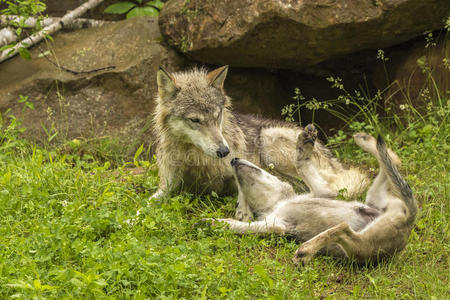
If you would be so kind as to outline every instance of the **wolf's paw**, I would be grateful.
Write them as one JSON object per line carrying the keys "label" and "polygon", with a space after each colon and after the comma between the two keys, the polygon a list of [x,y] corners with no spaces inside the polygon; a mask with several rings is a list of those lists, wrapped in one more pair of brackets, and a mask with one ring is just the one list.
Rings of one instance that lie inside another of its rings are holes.
{"label": "wolf's paw", "polygon": [[303,146],[308,144],[313,145],[314,145],[318,135],[318,131],[317,130],[313,124],[308,124],[302,131],[299,135],[297,139],[297,145],[298,147]]}
{"label": "wolf's paw", "polygon": [[[374,153],[379,152],[378,151],[376,147],[376,138],[368,134],[362,132],[354,134],[353,138],[354,138],[356,144],[361,147],[364,151],[374,154]],[[387,150],[390,157],[394,165],[398,167],[401,166],[401,160],[395,152],[388,148]]]}
{"label": "wolf's paw", "polygon": [[193,224],[193,227],[215,227],[220,225],[226,223],[226,219],[207,218],[202,218]]}
{"label": "wolf's paw", "polygon": [[244,202],[238,201],[238,203],[235,214],[235,219],[245,222],[251,221],[253,218],[253,214],[249,206]]}
{"label": "wolf's paw", "polygon": [[310,263],[315,253],[315,251],[311,251],[311,250],[308,246],[304,244],[295,252],[293,260],[294,264],[298,265],[302,265],[304,266]]}
{"label": "wolf's paw", "polygon": [[196,227],[202,227],[206,226],[210,227],[215,226],[215,223],[216,219],[210,218],[202,218],[194,223],[193,225],[194,229]]}
{"label": "wolf's paw", "polygon": [[166,192],[161,189],[158,189],[154,194],[149,197],[149,200],[152,201],[153,201],[160,198],[164,197],[166,194]]}
{"label": "wolf's paw", "polygon": [[318,133],[317,129],[316,128],[313,124],[308,124],[305,128],[305,130],[308,134],[310,138],[312,141],[313,142],[317,139]]}
{"label": "wolf's paw", "polygon": [[246,211],[238,209],[235,214],[235,219],[239,220],[240,221],[247,222],[251,220],[252,218],[250,213]]}
{"label": "wolf's paw", "polygon": [[376,147],[376,139],[372,136],[368,134],[363,132],[360,132],[353,135],[353,137],[356,144],[366,151],[371,148]]}
{"label": "wolf's paw", "polygon": [[207,218],[203,218],[198,222],[195,224],[204,224],[211,227],[214,227],[222,225],[222,226],[228,224],[228,225],[232,223],[235,220],[231,219],[223,219]]}
{"label": "wolf's paw", "polygon": [[297,143],[296,147],[298,159],[308,159],[311,154],[313,150],[315,141],[316,141],[317,137],[317,130],[313,124],[308,124],[299,134],[297,138]]}

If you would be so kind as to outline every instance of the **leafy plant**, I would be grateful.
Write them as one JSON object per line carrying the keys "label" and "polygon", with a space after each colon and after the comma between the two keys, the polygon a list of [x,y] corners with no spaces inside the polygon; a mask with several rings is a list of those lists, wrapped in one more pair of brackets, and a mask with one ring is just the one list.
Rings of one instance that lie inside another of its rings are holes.
{"label": "leafy plant", "polygon": [[46,5],[43,1],[37,0],[15,0],[9,1],[5,0],[1,0],[0,3],[6,3],[7,7],[1,10],[1,14],[8,15],[16,15],[26,17],[34,16],[42,12],[46,9]]}
{"label": "leafy plant", "polygon": [[19,99],[18,102],[22,104],[23,104],[23,106],[22,110],[29,109],[33,110],[34,108],[34,104],[29,100],[29,96],[27,96],[19,95]]}
{"label": "leafy plant", "polygon": [[132,17],[141,16],[147,16],[158,17],[160,11],[163,7],[164,3],[159,0],[153,0],[144,2],[143,0],[135,0],[135,2],[125,1],[121,1],[111,5],[107,7],[104,11],[105,13],[114,14],[126,14],[127,19]]}

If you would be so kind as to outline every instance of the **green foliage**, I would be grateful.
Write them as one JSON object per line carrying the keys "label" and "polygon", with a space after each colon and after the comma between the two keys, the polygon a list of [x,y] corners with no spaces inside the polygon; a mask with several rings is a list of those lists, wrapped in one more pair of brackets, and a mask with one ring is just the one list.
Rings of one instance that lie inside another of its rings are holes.
{"label": "green foliage", "polygon": [[[27,36],[26,29],[28,29],[31,34],[41,30],[42,28],[41,22],[44,17],[41,13],[46,10],[46,5],[43,1],[37,0],[11,0],[13,1],[0,0],[0,4],[4,4],[5,8],[0,11],[0,15],[13,15],[21,17],[19,21],[13,20],[9,21],[8,26],[15,29],[15,33],[19,40]],[[19,55],[23,58],[29,60],[31,59],[31,55],[27,49],[22,46],[19,50]],[[26,28],[25,21],[30,17],[36,17],[37,19],[36,26],[33,28]],[[0,52],[11,48],[10,54],[13,52],[13,47],[18,43],[14,42],[0,47]]]}
{"label": "green foliage", "polygon": [[35,0],[9,0],[11,1],[4,0],[0,0],[0,4],[6,3],[6,8],[0,10],[1,15],[15,15],[25,17],[31,17],[39,14],[43,12],[46,8],[45,1]]}
{"label": "green foliage", "polygon": [[34,104],[29,100],[29,96],[27,96],[19,95],[19,99],[18,102],[24,105],[22,110],[29,109],[34,109]]}
{"label": "green foliage", "polygon": [[31,59],[31,55],[27,49],[23,47],[19,48],[19,55],[23,58],[27,60],[30,60]]}
{"label": "green foliage", "polygon": [[146,1],[144,4],[142,0],[136,0],[135,2],[123,1],[115,3],[107,7],[104,11],[105,13],[116,14],[126,14],[126,18],[129,18],[139,16],[147,16],[158,17],[160,11],[163,7],[164,3],[159,0]]}

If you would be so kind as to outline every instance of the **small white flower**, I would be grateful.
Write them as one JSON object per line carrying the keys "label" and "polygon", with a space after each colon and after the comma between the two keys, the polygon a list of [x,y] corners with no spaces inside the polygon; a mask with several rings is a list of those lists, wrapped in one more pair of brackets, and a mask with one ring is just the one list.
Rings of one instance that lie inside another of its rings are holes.
{"label": "small white flower", "polygon": [[268,165],[268,169],[273,170],[275,167],[273,163],[271,163]]}
{"label": "small white flower", "polygon": [[133,226],[135,222],[135,219],[131,218],[132,219],[128,219],[123,222],[127,224]]}

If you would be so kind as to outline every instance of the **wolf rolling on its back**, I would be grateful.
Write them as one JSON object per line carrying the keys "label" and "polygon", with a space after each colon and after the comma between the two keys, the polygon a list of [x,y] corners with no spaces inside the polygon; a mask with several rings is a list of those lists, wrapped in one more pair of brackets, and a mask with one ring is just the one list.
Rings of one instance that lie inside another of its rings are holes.
{"label": "wolf rolling on its back", "polygon": [[[355,142],[365,151],[375,156],[379,162],[380,170],[367,193],[365,202],[336,200],[315,197],[310,194],[296,194],[292,186],[245,160],[234,158],[231,162],[239,189],[239,198],[248,205],[256,218],[251,222],[245,222],[233,219],[206,219],[213,225],[224,223],[229,225],[231,230],[239,234],[250,233],[264,234],[269,233],[290,234],[300,241],[304,242],[296,252],[294,258],[295,263],[308,263],[317,252],[322,251],[336,257],[349,257],[360,263],[375,262],[393,255],[404,248],[414,225],[417,208],[411,189],[398,171],[396,165],[400,165],[400,159],[392,150],[388,149],[380,135],[377,139],[365,133],[356,133],[354,137]],[[309,135],[299,135],[298,144],[303,145],[303,149],[299,151],[298,160],[303,160],[312,153],[313,143],[309,142],[305,143],[306,138],[315,142],[314,130],[311,130]]]}
{"label": "wolf rolling on its back", "polygon": [[[203,193],[213,191],[223,195],[236,193],[237,189],[229,162],[234,156],[242,157],[263,168],[272,164],[275,172],[292,177],[302,177],[302,172],[297,172],[295,161],[297,137],[304,129],[291,123],[264,119],[232,112],[230,99],[223,90],[224,81],[229,67],[225,66],[209,72],[203,69],[193,69],[189,71],[172,74],[162,69],[157,74],[158,93],[154,121],[154,128],[157,139],[157,161],[159,169],[160,182],[159,189],[152,197],[158,197],[181,187],[185,190],[197,193]],[[328,149],[316,141],[310,161],[324,171],[320,175],[330,188],[324,196],[335,196],[340,189],[346,188],[349,195],[359,194],[368,183],[367,177],[354,168],[346,169],[332,157]],[[344,176],[344,172],[351,172],[350,176]],[[348,178],[347,182],[341,178]]]}

